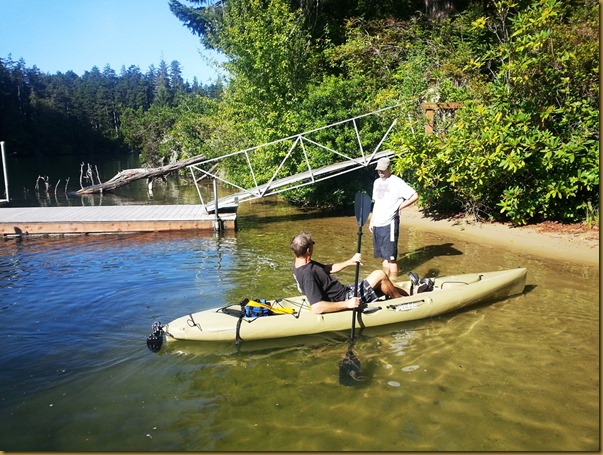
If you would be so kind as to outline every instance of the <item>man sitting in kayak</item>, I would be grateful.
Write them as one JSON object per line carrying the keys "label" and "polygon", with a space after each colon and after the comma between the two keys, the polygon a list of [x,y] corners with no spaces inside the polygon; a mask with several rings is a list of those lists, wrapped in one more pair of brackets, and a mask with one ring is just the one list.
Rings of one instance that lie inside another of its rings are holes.
{"label": "man sitting in kayak", "polygon": [[383,295],[395,298],[408,295],[405,291],[395,286],[383,270],[375,270],[365,279],[358,283],[358,297],[354,297],[355,284],[345,286],[332,275],[348,267],[361,263],[361,254],[357,253],[349,260],[338,263],[324,265],[312,259],[314,242],[310,233],[302,232],[292,239],[290,246],[294,253],[295,257],[293,272],[299,291],[305,295],[312,307],[313,312],[319,314],[357,308],[362,304],[373,302]]}

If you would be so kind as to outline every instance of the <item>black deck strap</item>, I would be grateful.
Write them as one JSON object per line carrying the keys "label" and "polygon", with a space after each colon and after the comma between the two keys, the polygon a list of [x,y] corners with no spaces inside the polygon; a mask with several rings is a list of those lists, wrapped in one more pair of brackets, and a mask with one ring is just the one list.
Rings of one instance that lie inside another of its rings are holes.
{"label": "black deck strap", "polygon": [[245,297],[239,304],[241,308],[240,311],[240,315],[238,319],[236,327],[236,332],[235,343],[238,347],[243,340],[240,336],[240,330],[241,324],[245,314],[245,310],[244,308],[249,301],[249,299]]}
{"label": "black deck strap", "polygon": [[356,319],[360,330],[364,329],[366,327],[363,321],[362,315],[363,315],[362,311],[357,311],[356,314]]}
{"label": "black deck strap", "polygon": [[232,307],[236,306],[234,305],[229,305],[217,309],[216,312],[219,313],[223,313],[234,317],[238,317],[242,314],[242,310],[238,309],[233,309]]}
{"label": "black deck strap", "polygon": [[294,306],[298,307],[300,311],[296,311],[291,315],[293,316],[297,319],[299,318],[303,309],[306,308],[310,311],[311,311],[311,305],[304,299],[302,303],[298,303],[294,301],[284,298],[285,299],[280,299],[277,301],[285,301],[290,303]]}
{"label": "black deck strap", "polygon": [[190,318],[187,322],[190,327],[196,327],[201,331],[203,331],[200,325],[194,320],[192,312],[191,314],[190,312],[189,317]]}
{"label": "black deck strap", "polygon": [[382,307],[380,306],[369,306],[365,304],[359,307],[359,311],[357,311],[357,319],[358,323],[361,328],[365,328],[366,327],[363,321],[363,315],[367,314],[371,314],[376,312],[382,309]]}
{"label": "black deck strap", "polygon": [[242,340],[240,336],[240,329],[244,314],[242,311],[238,319],[236,327],[236,334],[235,343],[238,347],[242,341]]}
{"label": "black deck strap", "polygon": [[360,306],[359,311],[356,312],[356,318],[360,328],[362,329],[366,327],[363,320],[363,315],[365,314],[369,314],[373,313],[382,309],[380,306],[373,306],[369,307],[369,306],[365,304]]}
{"label": "black deck strap", "polygon": [[382,307],[380,306],[372,306],[364,305],[366,306],[362,307],[361,312],[363,314],[371,314],[376,312],[382,309]]}

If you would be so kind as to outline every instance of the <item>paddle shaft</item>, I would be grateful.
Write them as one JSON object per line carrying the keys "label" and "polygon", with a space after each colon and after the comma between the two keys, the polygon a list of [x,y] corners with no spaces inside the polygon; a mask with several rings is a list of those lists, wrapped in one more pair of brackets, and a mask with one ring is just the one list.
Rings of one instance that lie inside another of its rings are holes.
{"label": "paddle shaft", "polygon": [[[357,262],[356,265],[355,278],[354,297],[358,297],[359,274],[360,270],[360,262]],[[355,324],[357,311],[355,307],[353,310],[352,322],[351,333],[351,340],[353,341],[355,337]],[[361,253],[362,226],[359,226],[358,234],[358,238],[357,253]]]}
{"label": "paddle shaft", "polygon": [[[371,206],[371,199],[367,194],[357,193],[355,197],[355,213],[358,225],[358,232],[357,253],[361,253],[361,248],[362,228],[367,219],[368,218]],[[359,274],[360,268],[360,262],[356,262],[356,267],[354,293],[354,297],[358,297]],[[355,337],[355,324],[357,312],[356,308],[354,308],[352,314],[351,341],[353,341]]]}

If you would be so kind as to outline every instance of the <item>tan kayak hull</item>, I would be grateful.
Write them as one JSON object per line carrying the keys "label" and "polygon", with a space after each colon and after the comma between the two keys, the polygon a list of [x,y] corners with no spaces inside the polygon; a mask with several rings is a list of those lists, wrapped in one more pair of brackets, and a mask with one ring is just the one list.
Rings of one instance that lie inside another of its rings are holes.
{"label": "tan kayak hull", "polygon": [[[295,314],[277,314],[255,318],[247,317],[240,317],[240,306],[236,305],[226,308],[216,308],[189,314],[176,319],[163,327],[167,340],[214,341],[225,341],[271,339],[336,331],[351,330],[352,316],[351,311],[345,311],[318,315],[312,312],[304,295],[266,302],[278,307],[295,309]],[[525,267],[491,272],[464,274],[435,278],[435,290],[397,299],[380,300],[369,305],[369,310],[378,307],[382,308],[372,312],[357,313],[356,328],[372,327],[432,317],[484,302],[500,300],[523,292],[527,275]],[[406,289],[410,287],[410,281],[400,281],[395,284]]]}

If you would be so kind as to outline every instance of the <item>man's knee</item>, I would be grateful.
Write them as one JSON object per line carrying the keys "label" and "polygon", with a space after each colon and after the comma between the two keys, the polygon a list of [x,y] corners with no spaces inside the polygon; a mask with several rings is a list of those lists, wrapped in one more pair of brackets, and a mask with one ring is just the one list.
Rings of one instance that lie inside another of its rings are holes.
{"label": "man's knee", "polygon": [[384,279],[388,278],[387,274],[382,270],[374,270],[366,279],[373,288],[381,283]]}

